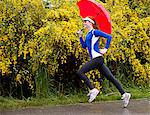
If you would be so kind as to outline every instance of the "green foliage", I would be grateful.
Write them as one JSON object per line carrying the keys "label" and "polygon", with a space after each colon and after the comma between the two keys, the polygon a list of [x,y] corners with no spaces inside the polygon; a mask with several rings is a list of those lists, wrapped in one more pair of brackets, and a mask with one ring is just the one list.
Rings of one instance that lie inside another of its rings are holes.
{"label": "green foliage", "polygon": [[[124,1],[125,2],[119,1],[121,2],[117,1],[112,4],[110,0],[108,4],[112,5],[111,12],[112,21],[113,27],[113,40],[111,50],[108,54],[108,56],[110,55],[113,57],[108,59],[113,60],[111,59],[115,60],[120,67],[118,68],[122,68],[121,64],[119,63],[124,63],[126,66],[126,75],[131,77],[135,84],[141,85],[143,84],[144,85],[148,84],[150,77],[149,68],[150,70],[150,48],[149,50],[150,42],[150,38],[149,40],[150,35],[149,30],[150,22],[150,18],[147,14],[146,16],[148,17],[143,16],[139,16],[139,12],[131,8],[128,6],[133,4],[128,4],[128,0]],[[140,7],[144,6],[144,2],[141,2],[141,3]],[[146,7],[148,4],[148,2],[145,2]]]}
{"label": "green foliage", "polygon": [[[0,26],[1,24],[0,43],[1,48],[0,51],[0,67],[1,81],[0,88],[13,89],[7,92],[11,95],[16,92],[17,87],[26,85],[28,90],[31,91],[33,96],[35,92],[38,95],[47,96],[46,92],[47,92],[49,86],[52,87],[57,87],[56,90],[63,93],[72,91],[77,88],[81,87],[82,83],[78,83],[78,78],[75,74],[79,67],[88,60],[88,55],[86,50],[81,48],[78,36],[76,35],[76,31],[82,27],[82,23],[76,3],[76,1],[61,0],[51,0],[50,2],[54,7],[45,7],[45,3],[41,0],[4,0],[0,2]],[[136,0],[105,0],[106,4],[101,2],[110,13],[112,21],[113,31],[112,35],[113,37],[112,43],[110,48],[105,56],[105,62],[110,67],[113,72],[120,80],[129,82],[128,84],[132,83],[145,86],[149,84],[150,78],[150,31],[149,2],[145,0],[140,1]],[[91,81],[95,84],[96,87],[101,88],[100,84],[95,79],[100,75],[98,71],[92,71],[86,75],[93,78]],[[3,78],[8,80],[6,80],[9,84],[9,88],[5,87]],[[54,85],[48,85],[49,82]],[[2,94],[0,95],[4,95],[5,89]],[[47,84],[43,86],[42,84]],[[22,90],[24,93],[24,88]]]}
{"label": "green foliage", "polygon": [[41,1],[40,0],[34,1],[27,0],[21,1],[15,0],[13,1],[9,0],[5,0],[0,2],[1,7],[1,15],[0,21],[1,27],[0,41],[1,47],[0,52],[1,60],[2,60],[0,63],[1,75],[6,79],[10,78],[11,80],[6,83],[10,84],[10,88],[14,89],[13,91],[9,92],[11,96],[13,92],[17,92],[16,91],[15,87],[19,86],[23,84],[24,86],[27,81],[27,89],[31,89],[33,92],[34,83],[33,79],[34,74],[32,70],[32,69],[36,67],[37,66],[32,67],[34,66],[29,61],[32,56],[33,50],[35,53],[35,47],[36,49],[37,42],[34,36],[34,32],[38,30],[43,24],[42,20],[44,17],[45,13],[45,9]]}
{"label": "green foliage", "polygon": [[[22,100],[15,99],[11,98],[5,98],[0,96],[0,110],[15,109],[32,107],[51,106],[49,107],[62,104],[64,105],[67,104],[72,104],[85,103],[87,102],[87,98],[84,93],[74,93],[76,94],[62,95],[51,95],[47,98],[30,98]],[[150,89],[148,87],[147,89],[143,88],[132,87],[127,90],[131,92],[132,92],[132,99],[147,99],[149,100],[150,95],[149,91]],[[96,99],[96,102],[103,101],[109,101],[116,100],[120,100],[120,95],[116,92],[111,93],[109,92],[104,94],[99,95]]]}

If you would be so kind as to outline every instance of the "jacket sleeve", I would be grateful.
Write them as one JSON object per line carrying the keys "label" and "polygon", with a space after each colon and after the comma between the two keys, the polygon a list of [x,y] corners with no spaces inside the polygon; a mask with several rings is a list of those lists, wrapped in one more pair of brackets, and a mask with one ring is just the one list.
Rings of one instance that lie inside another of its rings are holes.
{"label": "jacket sleeve", "polygon": [[99,30],[94,30],[93,33],[96,37],[103,37],[107,39],[105,46],[105,48],[107,48],[108,49],[110,45],[112,38],[112,36],[106,33]]}
{"label": "jacket sleeve", "polygon": [[80,43],[82,46],[82,48],[86,48],[87,47],[85,42],[81,36],[80,38]]}

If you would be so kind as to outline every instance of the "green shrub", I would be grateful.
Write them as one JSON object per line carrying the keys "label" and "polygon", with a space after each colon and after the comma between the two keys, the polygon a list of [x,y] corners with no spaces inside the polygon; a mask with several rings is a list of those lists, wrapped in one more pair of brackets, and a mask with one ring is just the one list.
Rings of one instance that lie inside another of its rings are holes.
{"label": "green shrub", "polygon": [[[1,27],[0,42],[1,47],[0,52],[1,59],[0,66],[1,81],[0,88],[5,89],[0,94],[3,95],[10,95],[15,96],[19,95],[20,98],[37,95],[40,96],[47,96],[46,92],[48,90],[56,92],[58,91],[62,93],[71,92],[82,87],[87,90],[79,79],[75,73],[83,63],[90,59],[86,50],[81,48],[78,37],[75,32],[82,27],[82,23],[76,3],[76,1],[51,1],[54,7],[48,8],[44,6],[43,1],[39,0],[16,0],[12,1],[5,0],[0,2],[1,15],[0,20]],[[149,31],[150,21],[149,13],[145,13],[147,8],[149,12],[148,2],[144,1],[140,2],[140,6],[136,5],[137,0],[130,1],[126,0],[122,1],[118,0],[107,0],[106,3],[102,3],[110,13],[112,21],[113,32],[112,33],[113,39],[108,53],[104,56],[105,62],[120,81],[124,82],[125,81],[129,84],[133,83],[137,85],[148,86],[150,79],[150,38],[149,40],[150,35]],[[96,79],[100,75],[98,71],[87,73],[88,77],[94,77],[91,80],[97,87],[102,88]],[[5,85],[7,82],[9,85]]]}

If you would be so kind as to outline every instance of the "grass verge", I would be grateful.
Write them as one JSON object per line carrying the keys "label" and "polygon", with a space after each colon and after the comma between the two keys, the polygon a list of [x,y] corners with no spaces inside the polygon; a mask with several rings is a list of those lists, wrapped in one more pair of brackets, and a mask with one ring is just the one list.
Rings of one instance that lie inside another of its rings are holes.
{"label": "grass verge", "polygon": [[[18,100],[13,98],[7,97],[1,97],[0,95],[0,110],[13,109],[18,109],[32,107],[41,107],[46,106],[44,107],[51,106],[59,105],[72,104],[83,103],[87,103],[88,97],[87,99],[86,94],[77,94],[61,95],[54,95],[54,94],[46,98],[30,98],[22,100]],[[139,88],[133,87],[135,88],[130,88],[126,89],[132,94],[132,99],[150,99],[150,88],[142,89],[144,88]],[[103,101],[109,101],[116,100],[120,100],[121,97],[119,93],[117,92],[112,92],[114,93],[101,94],[96,98],[96,102]]]}

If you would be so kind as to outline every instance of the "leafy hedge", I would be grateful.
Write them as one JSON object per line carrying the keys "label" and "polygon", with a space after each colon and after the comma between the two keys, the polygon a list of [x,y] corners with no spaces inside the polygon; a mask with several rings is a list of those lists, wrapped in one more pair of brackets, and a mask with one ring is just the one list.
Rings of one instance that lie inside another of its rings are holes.
{"label": "leafy hedge", "polygon": [[[35,95],[40,96],[47,96],[49,91],[56,91],[65,92],[65,91],[69,92],[77,88],[81,88],[82,84],[75,73],[82,64],[89,60],[86,50],[82,49],[79,42],[79,39],[76,34],[77,30],[82,27],[82,23],[76,3],[76,1],[69,1],[65,0],[59,1],[50,0],[54,7],[46,8],[42,0],[2,0],[0,4],[1,15],[0,20],[1,27],[0,42],[1,47],[0,52],[1,59],[0,66],[0,75],[1,73],[0,82],[0,95],[10,95],[20,97],[24,96],[26,97]],[[105,62],[111,68],[113,72],[122,82],[126,81],[138,85],[146,86],[149,85],[150,77],[150,27],[149,9],[149,2],[145,0],[140,1],[136,0],[107,0],[106,3],[102,3],[110,13],[112,21],[113,31],[112,36],[114,37],[110,48],[105,56]],[[98,88],[100,85],[95,78],[100,75],[97,71],[95,72],[91,71],[88,75],[93,77],[92,81]]]}

